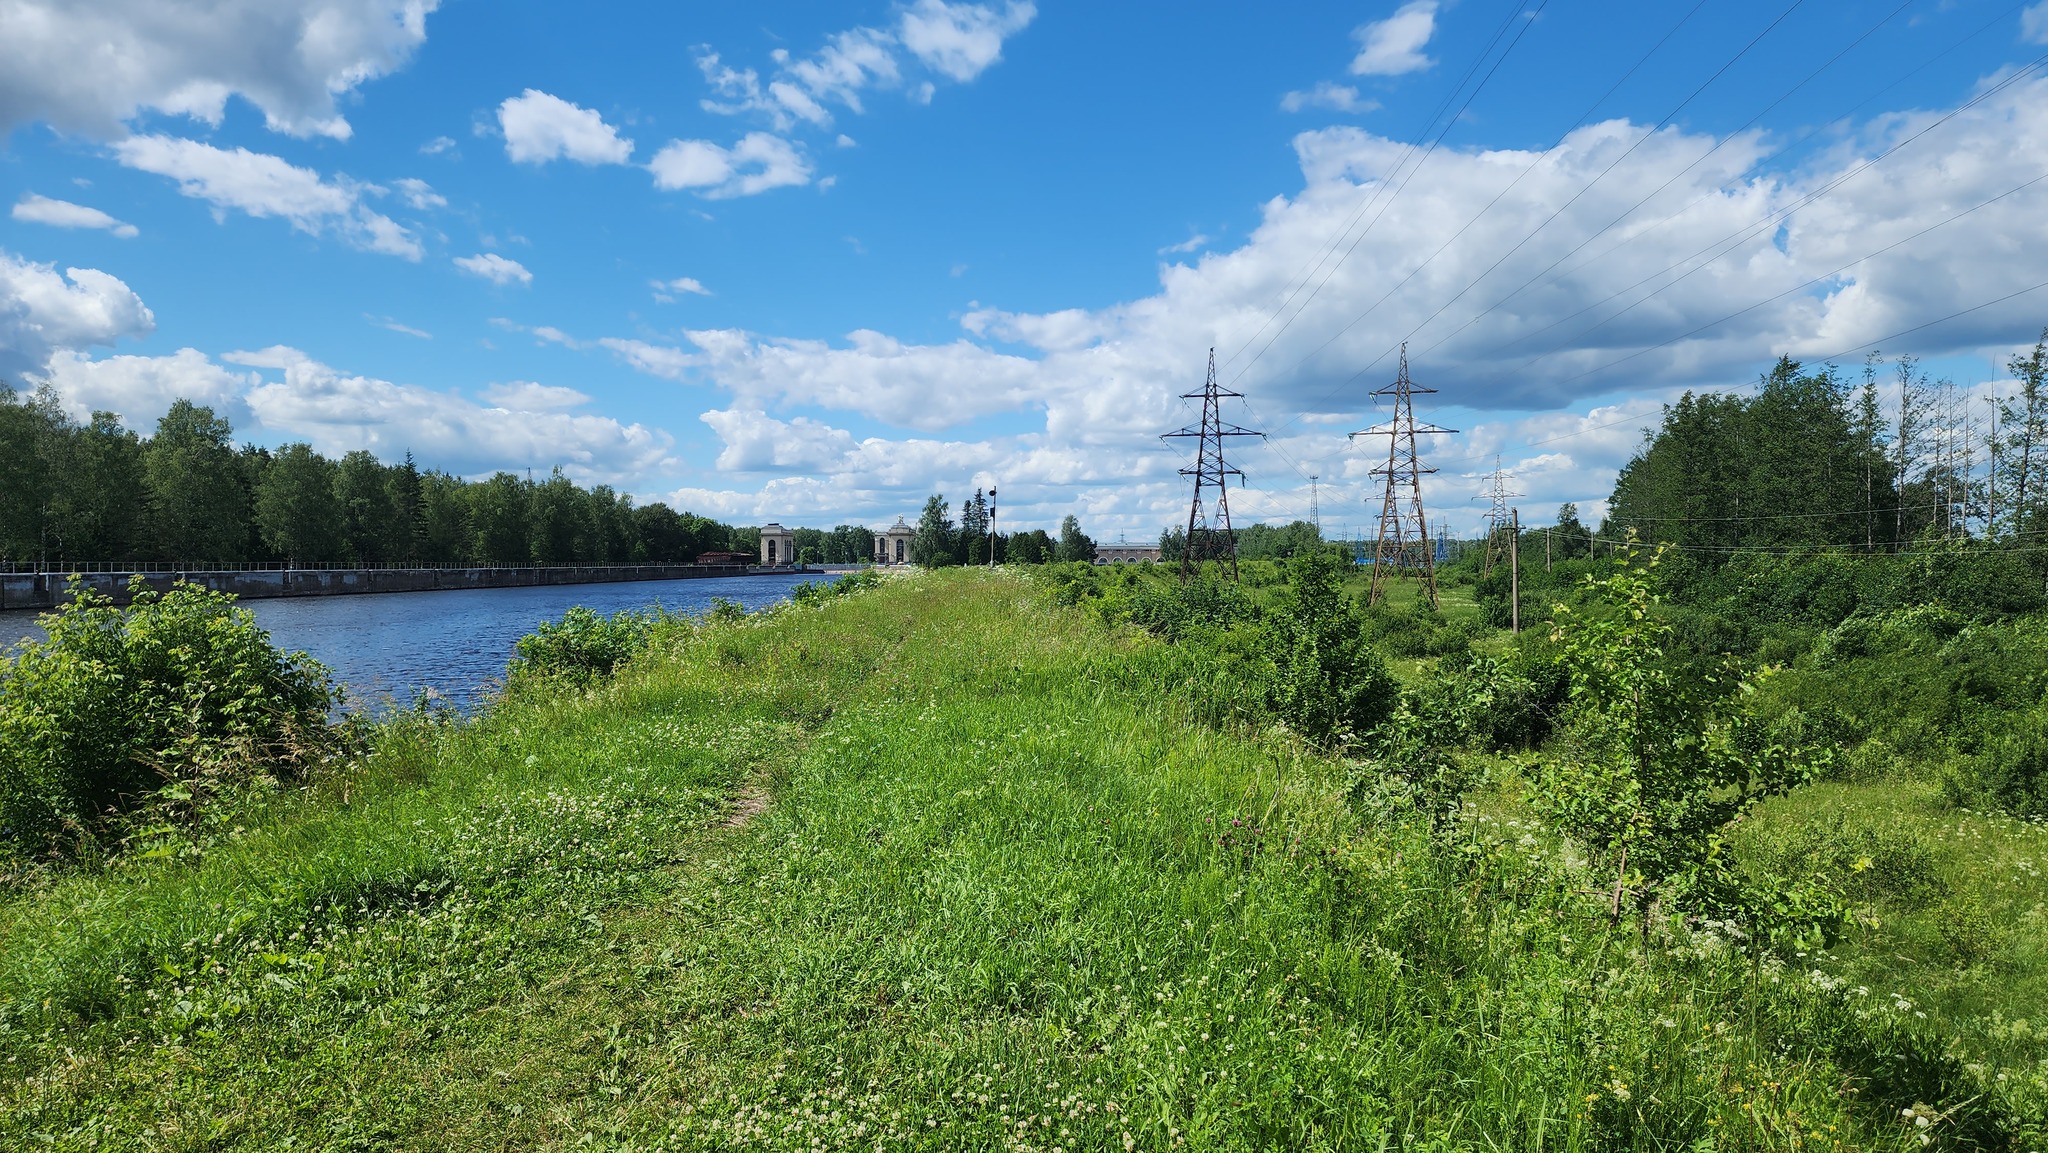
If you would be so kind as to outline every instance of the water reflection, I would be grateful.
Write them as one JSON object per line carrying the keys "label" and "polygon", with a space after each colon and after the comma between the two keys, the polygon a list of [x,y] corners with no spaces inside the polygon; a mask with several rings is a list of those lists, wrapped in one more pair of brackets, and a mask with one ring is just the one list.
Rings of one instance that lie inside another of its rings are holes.
{"label": "water reflection", "polygon": [[[281,647],[304,650],[330,667],[358,707],[392,701],[407,703],[421,690],[430,690],[462,708],[473,706],[490,684],[502,676],[517,639],[578,604],[602,613],[658,607],[695,616],[709,608],[714,597],[737,601],[752,611],[787,599],[795,585],[834,577],[805,573],[650,582],[257,600],[245,604]],[[0,645],[42,637],[33,612],[0,612]]]}

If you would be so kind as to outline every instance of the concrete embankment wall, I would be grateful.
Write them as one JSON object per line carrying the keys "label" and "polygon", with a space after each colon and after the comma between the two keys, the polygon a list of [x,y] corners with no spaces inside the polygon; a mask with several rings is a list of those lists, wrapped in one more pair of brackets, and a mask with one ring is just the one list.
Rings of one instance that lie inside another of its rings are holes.
{"label": "concrete embankment wall", "polygon": [[[147,587],[161,592],[181,580],[247,599],[560,585],[686,579],[746,575],[751,569],[743,565],[643,565],[637,566],[486,567],[431,569],[309,569],[167,572],[142,574]],[[0,609],[48,609],[68,600],[69,575],[49,573],[0,573]],[[85,586],[125,604],[132,576],[125,573],[84,574]]]}

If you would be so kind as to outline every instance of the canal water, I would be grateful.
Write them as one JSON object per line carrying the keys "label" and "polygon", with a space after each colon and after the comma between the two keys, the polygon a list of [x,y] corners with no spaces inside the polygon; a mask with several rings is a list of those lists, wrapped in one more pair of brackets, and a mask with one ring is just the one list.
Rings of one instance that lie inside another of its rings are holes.
{"label": "canal water", "polygon": [[[709,609],[715,596],[738,602],[751,611],[788,599],[797,584],[837,578],[822,574],[768,574],[687,580],[252,600],[243,603],[281,648],[303,650],[330,668],[357,708],[379,708],[390,702],[409,703],[420,690],[428,690],[467,710],[503,675],[518,639],[579,604],[603,614],[660,607],[672,612],[696,616]],[[32,611],[0,612],[0,649],[43,636]]]}

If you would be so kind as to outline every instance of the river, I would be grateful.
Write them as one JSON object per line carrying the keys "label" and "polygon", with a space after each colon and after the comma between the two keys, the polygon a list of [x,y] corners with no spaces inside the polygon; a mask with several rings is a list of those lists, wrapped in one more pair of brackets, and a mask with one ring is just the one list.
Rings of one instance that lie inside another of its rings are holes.
{"label": "river", "polygon": [[[835,578],[821,574],[778,574],[665,581],[251,600],[244,604],[280,647],[305,651],[330,668],[355,706],[375,709],[391,701],[407,704],[419,690],[428,689],[466,710],[503,674],[518,639],[580,604],[601,613],[658,607],[694,616],[710,608],[714,596],[736,601],[751,611],[786,600],[795,584]],[[43,637],[33,611],[0,612],[0,647]]]}

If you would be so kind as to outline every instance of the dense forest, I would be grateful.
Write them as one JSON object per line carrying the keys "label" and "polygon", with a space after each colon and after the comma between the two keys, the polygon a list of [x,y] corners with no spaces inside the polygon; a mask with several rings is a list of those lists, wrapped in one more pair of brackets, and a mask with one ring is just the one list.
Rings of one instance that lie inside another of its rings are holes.
{"label": "dense forest", "polygon": [[1754,395],[1688,393],[1667,408],[1661,426],[1619,476],[1603,536],[1629,532],[1701,553],[1811,546],[1873,550],[1902,548],[1927,537],[2011,540],[2029,535],[2048,495],[2048,332],[2029,354],[2012,357],[2007,367],[2019,385],[2016,394],[1983,407],[1951,379],[1931,380],[1910,356],[1892,364],[1888,382],[1875,359],[1865,365],[1860,381],[1845,378],[1831,365],[1812,370],[1786,358],[1761,379]]}
{"label": "dense forest", "polygon": [[178,400],[147,437],[123,427],[117,415],[98,411],[83,425],[70,419],[49,389],[25,397],[0,385],[0,560],[237,563],[579,563],[688,562],[704,551],[754,548],[755,532],[657,504],[637,505],[608,486],[579,487],[558,472],[539,480],[501,471],[482,481],[469,481],[404,460],[390,465],[361,450],[331,460],[302,443],[271,449],[233,443],[230,424],[205,407]]}

